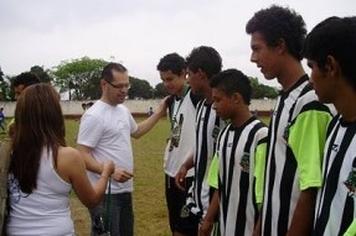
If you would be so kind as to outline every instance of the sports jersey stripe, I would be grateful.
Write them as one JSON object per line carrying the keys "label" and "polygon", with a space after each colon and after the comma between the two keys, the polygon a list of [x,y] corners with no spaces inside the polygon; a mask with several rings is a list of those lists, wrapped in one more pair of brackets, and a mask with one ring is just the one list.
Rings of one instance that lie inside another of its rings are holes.
{"label": "sports jersey stripe", "polygon": [[[223,206],[222,204],[223,212],[223,219],[224,223],[226,223],[227,211],[227,206],[228,204],[227,199],[227,195],[225,191],[226,187],[226,185],[225,185],[228,173],[225,171],[221,172],[223,173],[222,180],[224,181],[218,181],[221,183],[219,189],[221,193],[223,201],[222,200]],[[224,133],[225,134],[221,136],[221,139],[224,140],[223,143],[222,154],[221,158],[223,165],[223,170],[226,170],[227,168],[227,161],[225,157],[226,157],[227,146],[228,138],[229,128],[227,128]]]}
{"label": "sports jersey stripe", "polygon": [[269,153],[266,164],[267,164],[266,169],[265,181],[269,181],[265,186],[266,190],[265,193],[265,197],[267,200],[267,204],[264,204],[266,208],[266,212],[264,216],[265,221],[263,223],[263,235],[267,236],[271,236],[272,218],[272,194],[274,186],[275,176],[275,170],[276,166],[275,161],[274,152],[276,140],[274,136],[277,132],[278,126],[275,124],[278,124],[281,116],[281,112],[283,109],[284,105],[281,97],[278,102],[277,112],[276,116],[273,117],[272,122],[270,128],[269,126],[271,136],[269,142],[273,141],[272,145],[269,143]]}
{"label": "sports jersey stripe", "polygon": [[[233,235],[243,235],[245,234],[246,222],[246,211],[248,199],[249,192],[252,192],[250,191],[245,191],[250,189],[249,173],[248,173],[241,171],[240,182],[240,198],[239,205],[237,213],[236,222],[235,234]],[[263,123],[256,123],[248,134],[247,143],[246,141],[244,149],[244,153],[243,155],[248,152],[249,154],[253,153],[255,152],[251,152],[251,146],[252,142],[254,139],[257,131],[263,127]],[[250,154],[249,159],[253,158]],[[254,195],[254,190],[253,188],[252,195]]]}
{"label": "sports jersey stripe", "polygon": [[341,148],[336,155],[328,173],[327,179],[325,181],[325,186],[324,197],[323,202],[321,207],[321,211],[315,225],[315,235],[323,235],[327,225],[330,214],[330,207],[337,190],[338,186],[339,176],[339,172],[343,163],[344,157],[347,150],[352,140],[354,133],[351,129],[347,129],[345,134],[341,143]]}
{"label": "sports jersey stripe", "polygon": [[294,182],[295,176],[296,175],[297,163],[292,151],[288,146],[287,148],[287,160],[289,161],[286,161],[284,167],[280,187],[280,212],[278,218],[278,235],[286,235],[286,234],[288,230],[289,212],[290,212],[291,203],[290,198],[291,200],[293,184],[289,184]]}
{"label": "sports jersey stripe", "polygon": [[[335,122],[333,126],[334,130],[337,130],[334,132],[329,128],[331,128],[330,126],[328,127],[331,131],[329,131],[333,133],[330,133],[332,136],[328,139],[325,147],[328,147],[325,157],[327,157],[328,158],[324,158],[323,169],[324,169],[328,168],[330,159],[330,154],[332,150],[332,146],[328,144],[333,143],[334,143],[338,132],[336,131],[339,129],[340,124]],[[318,204],[320,203],[324,200],[322,199],[323,195],[324,194],[320,194],[320,199],[317,201],[316,206],[316,212],[319,213],[321,209],[322,205],[323,204]],[[318,191],[320,191],[323,193],[325,192],[325,184],[327,175],[327,171],[324,171],[323,176],[323,183],[322,188]],[[316,223],[317,222],[314,222],[314,226]],[[333,123],[332,121],[330,124]]]}
{"label": "sports jersey stripe", "polygon": [[343,209],[343,211],[341,223],[338,235],[342,235],[348,228],[351,224],[353,220],[354,216],[354,200],[351,196],[347,196],[346,199]]}
{"label": "sports jersey stripe", "polygon": [[[227,185],[226,198],[227,206],[225,210],[228,211],[230,200],[232,183],[235,165],[235,154],[238,143],[240,139],[240,131],[239,130],[237,134],[235,130],[235,132],[233,132],[233,145],[230,154],[229,159],[228,157],[229,162],[227,171],[228,173]],[[228,158],[223,158],[226,159]]]}
{"label": "sports jersey stripe", "polygon": [[203,209],[203,205],[201,201],[201,197],[203,181],[204,180],[205,172],[207,164],[207,158],[208,153],[207,140],[208,123],[210,116],[211,106],[205,106],[204,104],[204,120],[202,128],[202,130],[200,130],[201,125],[199,128],[199,132],[202,131],[201,137],[200,138],[200,142],[201,146],[198,146],[198,150],[200,150],[199,156],[197,159],[199,160],[198,165],[198,169],[197,178],[199,185],[198,183],[197,190],[197,201],[199,209]]}

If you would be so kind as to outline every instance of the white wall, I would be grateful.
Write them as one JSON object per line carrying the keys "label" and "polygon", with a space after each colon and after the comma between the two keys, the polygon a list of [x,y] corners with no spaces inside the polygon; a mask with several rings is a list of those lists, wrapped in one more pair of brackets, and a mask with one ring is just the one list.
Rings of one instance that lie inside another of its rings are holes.
{"label": "white wall", "polygon": [[[160,100],[151,100],[128,100],[124,103],[129,109],[133,113],[146,113],[151,105],[155,109],[159,103]],[[62,111],[63,109],[63,114],[68,115],[78,115],[83,114],[82,103],[86,103],[91,101],[61,101]],[[276,101],[268,99],[264,100],[252,100],[251,102],[250,109],[253,111],[257,110],[258,111],[268,111],[272,110],[274,106]],[[12,117],[14,113],[16,102],[0,102],[0,107],[4,107],[4,112],[6,117]]]}

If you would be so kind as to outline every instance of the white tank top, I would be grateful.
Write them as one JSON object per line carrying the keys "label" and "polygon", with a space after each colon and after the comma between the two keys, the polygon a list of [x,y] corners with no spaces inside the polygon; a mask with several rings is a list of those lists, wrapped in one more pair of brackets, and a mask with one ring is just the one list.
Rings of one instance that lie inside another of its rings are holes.
{"label": "white tank top", "polygon": [[30,194],[26,194],[21,191],[17,181],[11,173],[8,179],[8,183],[10,203],[10,209],[9,220],[7,226],[7,231],[8,235],[74,235],[74,228],[70,213],[69,202],[69,193],[71,189],[71,185],[62,179],[53,168],[52,150],[48,153],[45,147],[42,152],[37,181],[37,188]]}

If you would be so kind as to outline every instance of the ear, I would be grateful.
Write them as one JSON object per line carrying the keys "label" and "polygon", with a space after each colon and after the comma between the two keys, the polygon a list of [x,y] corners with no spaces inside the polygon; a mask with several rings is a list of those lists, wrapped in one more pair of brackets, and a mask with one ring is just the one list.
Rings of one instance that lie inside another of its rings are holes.
{"label": "ear", "polygon": [[100,86],[102,90],[103,90],[105,86],[107,83],[104,79],[101,79],[100,82]]}
{"label": "ear", "polygon": [[334,56],[328,55],[326,59],[325,68],[325,72],[330,76],[334,78],[338,78],[342,75],[340,66],[336,59],[333,57]]}
{"label": "ear", "polygon": [[197,71],[198,74],[201,79],[208,79],[207,75],[203,70],[199,68]]}
{"label": "ear", "polygon": [[275,50],[276,48],[277,52],[281,54],[287,51],[287,48],[285,40],[282,38],[280,38],[277,42],[276,47],[275,45]]}
{"label": "ear", "polygon": [[233,103],[235,104],[239,104],[244,101],[243,100],[243,99],[241,95],[239,94],[241,93],[236,92],[232,95]]}

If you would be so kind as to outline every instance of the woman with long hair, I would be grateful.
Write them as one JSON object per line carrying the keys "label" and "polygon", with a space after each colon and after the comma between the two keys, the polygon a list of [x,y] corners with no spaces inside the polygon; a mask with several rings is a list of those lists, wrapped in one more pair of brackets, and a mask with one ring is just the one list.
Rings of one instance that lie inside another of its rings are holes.
{"label": "woman with long hair", "polygon": [[7,225],[7,235],[74,235],[74,229],[73,222],[70,215],[69,202],[69,195],[72,188],[82,203],[89,208],[99,203],[104,194],[108,180],[114,169],[113,162],[106,162],[103,166],[101,177],[92,187],[87,177],[84,162],[78,150],[66,146],[65,139],[65,129],[64,120],[59,101],[59,95],[51,85],[40,83],[28,87],[18,99],[15,114],[15,131],[13,139],[13,150],[10,167],[8,181],[10,208]]}

